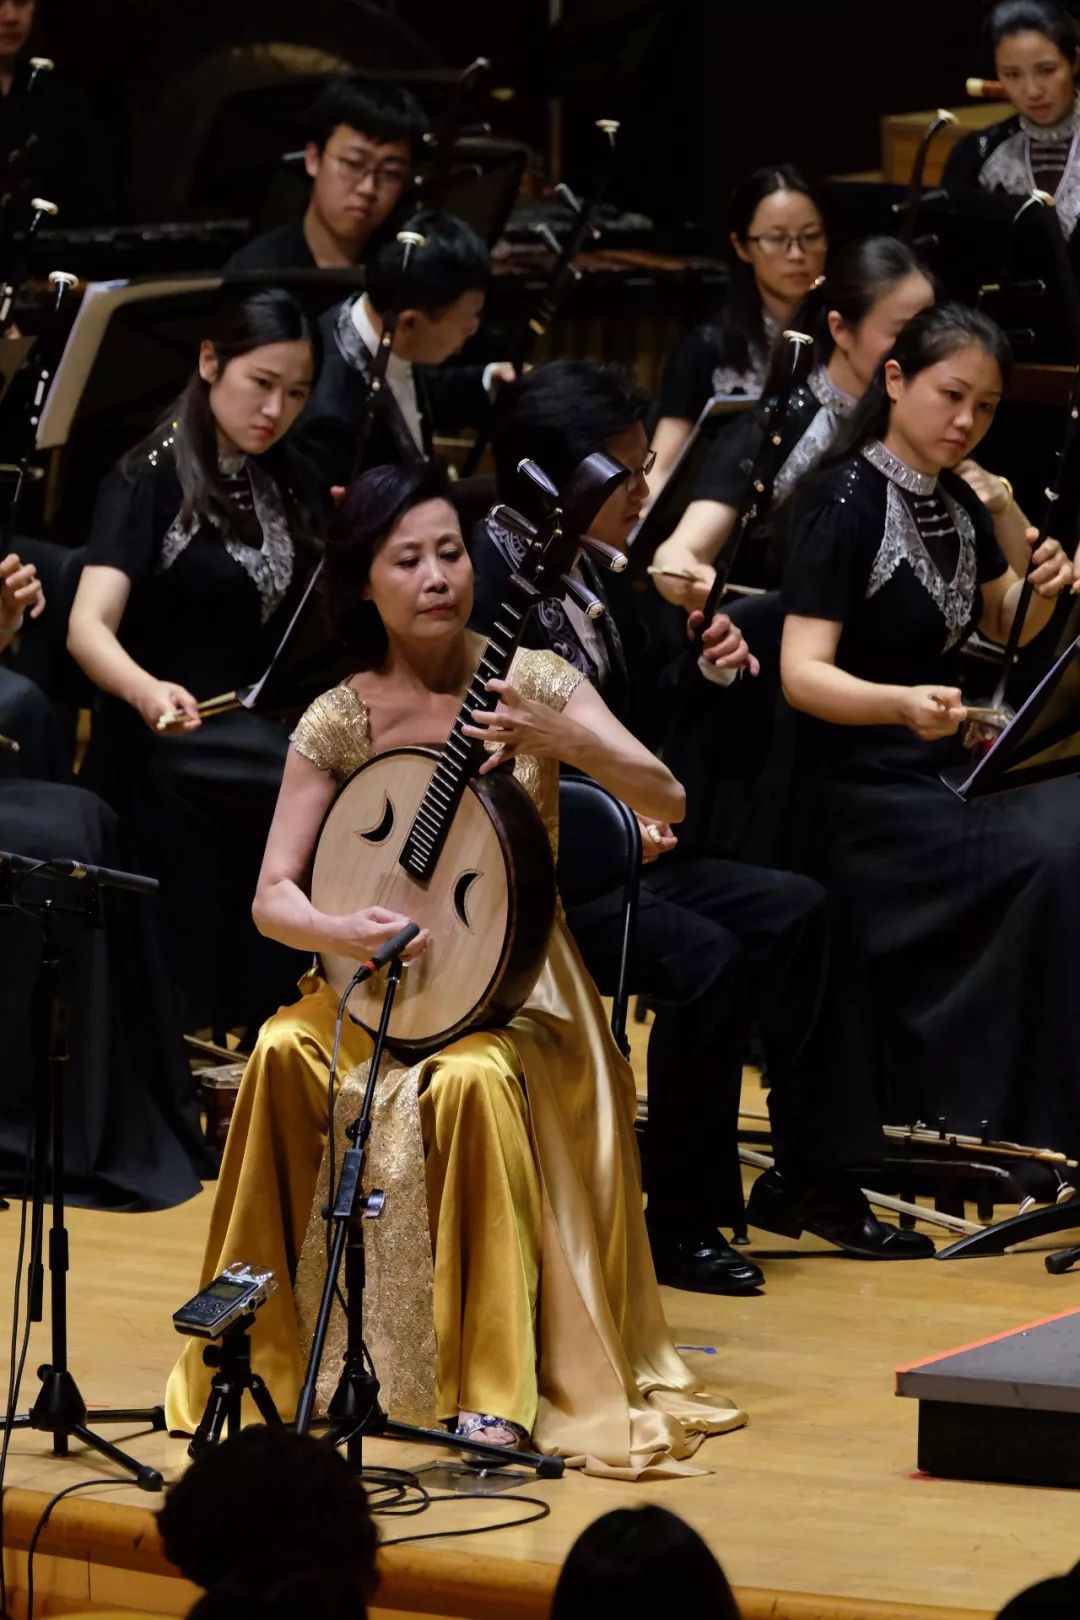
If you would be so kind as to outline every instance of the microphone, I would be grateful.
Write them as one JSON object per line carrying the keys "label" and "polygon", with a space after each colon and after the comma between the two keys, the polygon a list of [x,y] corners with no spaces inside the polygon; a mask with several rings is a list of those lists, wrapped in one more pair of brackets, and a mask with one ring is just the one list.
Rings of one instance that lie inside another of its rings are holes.
{"label": "microphone", "polygon": [[156,894],[159,888],[158,881],[153,878],[69,859],[37,860],[10,852],[0,851],[0,868],[7,867],[13,874],[30,875],[56,879],[67,878],[88,880],[103,887],[111,887],[143,895]]}
{"label": "microphone", "polygon": [[346,999],[356,987],[378,972],[388,963],[405,949],[420,932],[420,926],[414,922],[410,922],[395,935],[376,950],[371,957],[359,965],[351,980],[346,995]]}

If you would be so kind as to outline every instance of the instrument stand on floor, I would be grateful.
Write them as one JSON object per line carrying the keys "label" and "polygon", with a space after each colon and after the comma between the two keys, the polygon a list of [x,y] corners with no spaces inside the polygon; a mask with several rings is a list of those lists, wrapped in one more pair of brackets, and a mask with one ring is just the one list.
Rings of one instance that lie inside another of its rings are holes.
{"label": "instrument stand on floor", "polygon": [[255,1312],[250,1312],[224,1333],[219,1344],[208,1344],[203,1351],[203,1362],[215,1370],[205,1411],[188,1447],[188,1455],[195,1459],[220,1442],[224,1431],[230,1436],[239,1433],[242,1424],[242,1400],[245,1392],[249,1392],[265,1425],[281,1427],[282,1421],[269,1390],[261,1376],[252,1370],[249,1331],[255,1320]]}
{"label": "instrument stand on floor", "polygon": [[[318,1378],[339,1274],[344,1257],[347,1330],[347,1342],[342,1375],[328,1409],[333,1444],[345,1443],[349,1463],[362,1470],[365,1435],[439,1447],[493,1467],[524,1466],[543,1478],[560,1478],[565,1470],[562,1459],[514,1450],[456,1436],[447,1430],[422,1428],[390,1419],[379,1404],[380,1384],[363,1337],[363,1294],[366,1271],[363,1221],[380,1218],[387,1198],[378,1188],[364,1194],[362,1184],[375,1090],[396,991],[402,974],[401,954],[390,957],[386,989],[360,1113],[346,1131],[348,1142],[329,1213],[332,1233],[327,1270],[295,1421],[296,1432],[307,1432],[312,1423]],[[353,990],[352,984],[346,990],[339,1009],[339,1021]]]}
{"label": "instrument stand on floor", "polygon": [[[11,1429],[35,1429],[52,1435],[52,1455],[65,1458],[72,1438],[89,1447],[132,1474],[137,1485],[148,1492],[163,1490],[162,1474],[123,1451],[87,1427],[87,1405],[68,1366],[67,1304],[68,1236],[65,1224],[64,1161],[64,1068],[68,1058],[67,1041],[68,1010],[62,965],[52,922],[57,915],[78,917],[91,927],[99,923],[100,888],[112,886],[147,895],[157,891],[156,880],[71,861],[38,861],[0,851],[0,910],[14,910],[39,922],[43,937],[42,956],[33,1001],[30,1039],[37,1075],[32,1147],[30,1250],[27,1279],[30,1322],[43,1321],[44,1269],[42,1260],[51,1152],[51,1225],[48,1245],[51,1321],[51,1360],[37,1370],[42,1386],[29,1412],[11,1419]],[[165,1413],[161,1405],[150,1408],[94,1410],[94,1423],[142,1425],[152,1430],[165,1429]],[[85,882],[85,892],[76,903],[62,904],[30,893],[26,882],[35,877]],[[0,1433],[8,1427],[8,1419],[0,1417]]]}

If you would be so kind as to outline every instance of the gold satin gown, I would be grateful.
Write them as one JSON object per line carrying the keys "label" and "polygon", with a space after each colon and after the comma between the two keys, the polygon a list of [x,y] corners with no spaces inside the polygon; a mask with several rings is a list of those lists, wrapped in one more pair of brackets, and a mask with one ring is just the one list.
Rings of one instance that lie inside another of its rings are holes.
{"label": "gold satin gown", "polygon": [[[705,1435],[740,1427],[746,1416],[720,1395],[701,1390],[675,1349],[665,1324],[643,1217],[633,1073],[616,1048],[599,999],[561,917],[553,928],[546,964],[526,1006],[506,1029],[472,1034],[407,1069],[385,1059],[375,1098],[365,1182],[388,1193],[384,1215],[366,1226],[365,1333],[391,1416],[428,1425],[456,1419],[460,1409],[493,1414],[523,1425],[536,1447],[595,1474],[626,1479],[701,1472],[689,1459]],[[251,1356],[284,1416],[295,1408],[326,1262],[326,1094],[337,998],[314,972],[301,981],[302,997],[264,1025],[242,1083],[218,1183],[201,1284],[239,1258],[273,1267],[280,1287],[255,1318]],[[341,783],[372,755],[368,709],[347,683],[315,700],[291,739],[299,752]],[[166,1402],[169,1429],[191,1432],[202,1414],[210,1387],[200,1341],[188,1340],[169,1380]],[[518,652],[511,678],[521,694],[562,709],[581,676],[550,652]],[[344,1127],[358,1114],[372,1045],[365,1031],[345,1020],[336,1111],[339,1165]],[[558,834],[557,763],[522,755],[513,771],[540,811],[554,848]],[[324,1403],[337,1384],[345,1322],[336,1305],[319,1386]]]}

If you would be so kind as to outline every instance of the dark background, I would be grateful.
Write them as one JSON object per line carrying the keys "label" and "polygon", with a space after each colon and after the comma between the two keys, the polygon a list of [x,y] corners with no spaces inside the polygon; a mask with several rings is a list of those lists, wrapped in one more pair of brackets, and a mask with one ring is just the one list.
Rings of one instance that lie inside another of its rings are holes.
{"label": "dark background", "polygon": [[599,115],[622,118],[621,164],[613,199],[657,219],[661,244],[680,245],[688,220],[704,227],[699,246],[715,250],[721,242],[725,196],[735,178],[755,163],[789,157],[829,174],[877,168],[880,154],[879,120],[882,113],[964,102],[964,77],[990,68],[981,41],[982,0],[897,0],[893,5],[745,3],[740,0],[565,0],[566,20],[553,36],[546,28],[547,0],[410,0],[381,4],[352,0],[41,0],[37,47],[55,58],[58,72],[82,82],[111,132],[125,178],[125,210],[130,219],[170,216],[170,173],[193,147],[223,84],[238,85],[298,60],[329,68],[343,59],[361,67],[462,66],[480,53],[494,60],[497,80],[516,86],[516,100],[495,110],[499,131],[526,138],[543,159],[547,149],[547,96],[561,94],[566,114],[566,177],[580,182],[592,151],[587,126]]}

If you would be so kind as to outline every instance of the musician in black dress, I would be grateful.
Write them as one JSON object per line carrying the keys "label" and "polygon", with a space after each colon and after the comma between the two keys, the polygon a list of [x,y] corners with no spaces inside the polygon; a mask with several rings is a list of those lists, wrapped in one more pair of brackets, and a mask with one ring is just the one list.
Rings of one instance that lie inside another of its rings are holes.
{"label": "musician in black dress", "polygon": [[[817,1067],[814,1040],[828,967],[828,928],[823,890],[795,874],[685,853],[670,826],[642,822],[643,871],[635,952],[639,977],[633,988],[648,996],[656,1011],[648,1048],[649,1134],[649,1228],[659,1278],[673,1286],[718,1293],[743,1292],[762,1283],[761,1270],[732,1250],[717,1228],[733,1220],[733,1197],[739,1201],[736,1141],[742,1060],[748,1026],[755,1017],[764,1035],[772,1080],[770,1103],[778,1155],[785,1164],[813,1162],[822,1179],[820,1234],[852,1254],[898,1259],[927,1252],[925,1240],[875,1221],[868,1209],[825,1190],[826,1166],[843,1169],[847,1121],[821,1150],[812,1116],[829,1083]],[[647,494],[648,445],[643,423],[648,401],[617,368],[567,361],[541,366],[504,391],[496,413],[493,441],[499,495],[527,512],[529,495],[515,469],[530,454],[559,485],[586,455],[602,448],[636,475],[606,504],[590,529],[591,536],[623,551]],[[652,645],[630,594],[619,592],[620,575],[602,574],[582,555],[574,572],[609,608],[602,620],[590,622],[570,598],[545,603],[535,612],[525,641],[548,647],[588,676],[629,727],[639,733],[652,693],[663,679],[666,650]],[[621,950],[622,893],[614,892],[568,910],[568,924],[601,991],[612,990]],[[511,535],[482,524],[474,538],[475,625],[488,629],[495,619],[507,577],[516,560]],[[726,617],[718,615],[707,636],[705,657],[723,679],[756,667],[744,640]],[[702,682],[719,707],[728,703],[728,693]],[[856,1133],[858,1110],[837,1106]]]}
{"label": "musician in black dress", "polygon": [[15,224],[21,228],[28,216],[29,198],[40,195],[58,206],[62,226],[75,226],[107,222],[117,218],[118,197],[114,159],[108,141],[81,88],[54,71],[45,71],[33,77],[29,59],[35,50],[34,29],[37,0],[0,0],[0,194],[12,187],[17,198]]}
{"label": "musician in black dress", "polygon": [[406,258],[403,245],[393,240],[378,252],[369,267],[366,290],[330,310],[319,323],[325,353],[322,372],[293,441],[294,452],[304,463],[311,479],[327,500],[330,487],[345,484],[354,476],[362,424],[370,395],[371,368],[383,329],[382,312],[395,309],[397,323],[384,386],[379,391],[362,466],[417,463],[431,458],[434,431],[480,425],[490,409],[491,393],[509,370],[505,365],[440,367],[479,329],[490,272],[488,248],[468,225],[451,215],[432,211],[411,218],[408,228],[425,238]]}
{"label": "musician in black dress", "polygon": [[[261,841],[270,822],[287,747],[287,730],[268,715],[242,709],[201,721],[197,703],[253,683],[265,672],[298,603],[317,549],[312,517],[283,439],[307,401],[317,370],[315,336],[300,308],[286,292],[268,290],[249,295],[219,313],[201,347],[197,370],[164,425],[122,461],[102,485],[69,629],[69,650],[101,690],[85,774],[137,831],[151,871],[161,879],[168,936],[191,1019],[216,1026],[255,1023],[276,1006],[304,966],[297,957],[259,941],[249,915]],[[158,726],[176,712],[181,730],[165,735]]]}
{"label": "musician in black dress", "polygon": [[[808,377],[792,394],[784,418],[773,493],[782,497],[827,449],[844,417],[852,411],[905,322],[935,299],[929,273],[910,247],[891,237],[872,237],[844,247],[833,255],[825,281],[810,293],[792,317],[793,326],[815,338]],[[761,445],[763,429],[758,415],[748,413],[715,447],[700,476],[692,501],[672,535],[657,548],[653,566],[668,571],[653,575],[655,585],[666,599],[686,608],[701,607],[714,577],[713,561],[731,533],[746,489],[748,468]],[[751,534],[740,558],[738,579],[764,588],[777,583],[779,565],[766,546],[755,546]],[[771,397],[780,391],[791,371],[790,345],[785,345],[776,357],[766,390]]]}
{"label": "musician in black dress", "polygon": [[[65,1081],[66,1193],[74,1201],[108,1207],[160,1208],[179,1203],[199,1191],[199,1177],[214,1173],[214,1160],[201,1138],[192,1076],[185,1055],[174,997],[159,938],[156,901],[112,890],[100,892],[100,927],[65,915],[68,907],[85,899],[85,882],[42,878],[20,882],[20,899],[51,900],[57,908],[52,921],[70,1016],[67,1035],[69,1057]],[[130,840],[109,808],[94,795],[67,782],[42,777],[38,768],[56,763],[40,749],[40,706],[48,703],[27,680],[0,669],[0,850],[40,860],[63,859],[127,870],[138,868]],[[5,1030],[4,1083],[0,1091],[0,1184],[9,1189],[21,1186],[29,1125],[40,1080],[33,1043],[32,1010],[42,951],[41,926],[30,916],[0,904],[0,1026]],[[12,554],[0,561],[0,653],[29,617],[38,618],[45,601],[33,567]]]}
{"label": "musician in black dress", "polygon": [[653,438],[656,459],[653,496],[664,482],[709,397],[719,394],[757,399],[764,385],[774,340],[824,269],[827,244],[823,200],[816,185],[790,163],[757,168],[741,182],[730,197],[730,280],[726,300],[711,320],[687,330],[667,359],[660,393],[659,419]]}
{"label": "musician in black dress", "polygon": [[[1001,331],[981,314],[953,305],[928,310],[910,322],[825,463],[802,487],[792,506],[786,544],[783,681],[799,730],[796,779],[789,801],[799,816],[792,847],[802,844],[805,866],[830,888],[840,923],[838,950],[847,991],[848,1061],[891,1123],[944,1117],[950,1129],[979,1132],[1074,1153],[1080,1144],[1080,1034],[1072,1011],[1080,961],[1080,781],[1073,777],[963,804],[939,779],[941,768],[963,761],[964,698],[956,683],[956,653],[975,626],[999,641],[1009,632],[1035,531],[1019,537],[996,530],[967,483],[953,472],[988,429],[1008,375],[1009,353]],[[1056,540],[1033,554],[1034,599],[1023,628],[1026,640],[1048,622],[1056,596],[1073,580],[1072,567]],[[776,1231],[799,1228],[800,1192],[770,1171],[751,1192],[750,1219]]]}
{"label": "musician in black dress", "polygon": [[1071,13],[1055,0],[1002,0],[989,11],[988,30],[994,54],[995,71],[1016,114],[989,128],[966,135],[949,154],[942,182],[949,190],[977,189],[1027,196],[1036,188],[1054,196],[1057,216],[1066,235],[1072,237],[1080,213],[1080,111],[1075,80],[1080,60],[1080,31]]}
{"label": "musician in black dress", "polygon": [[415,99],[405,88],[367,83],[359,77],[350,75],[331,78],[317,95],[307,115],[304,154],[306,171],[312,182],[306,213],[253,239],[230,258],[225,267],[229,271],[349,267],[362,262],[400,206],[428,121]]}

